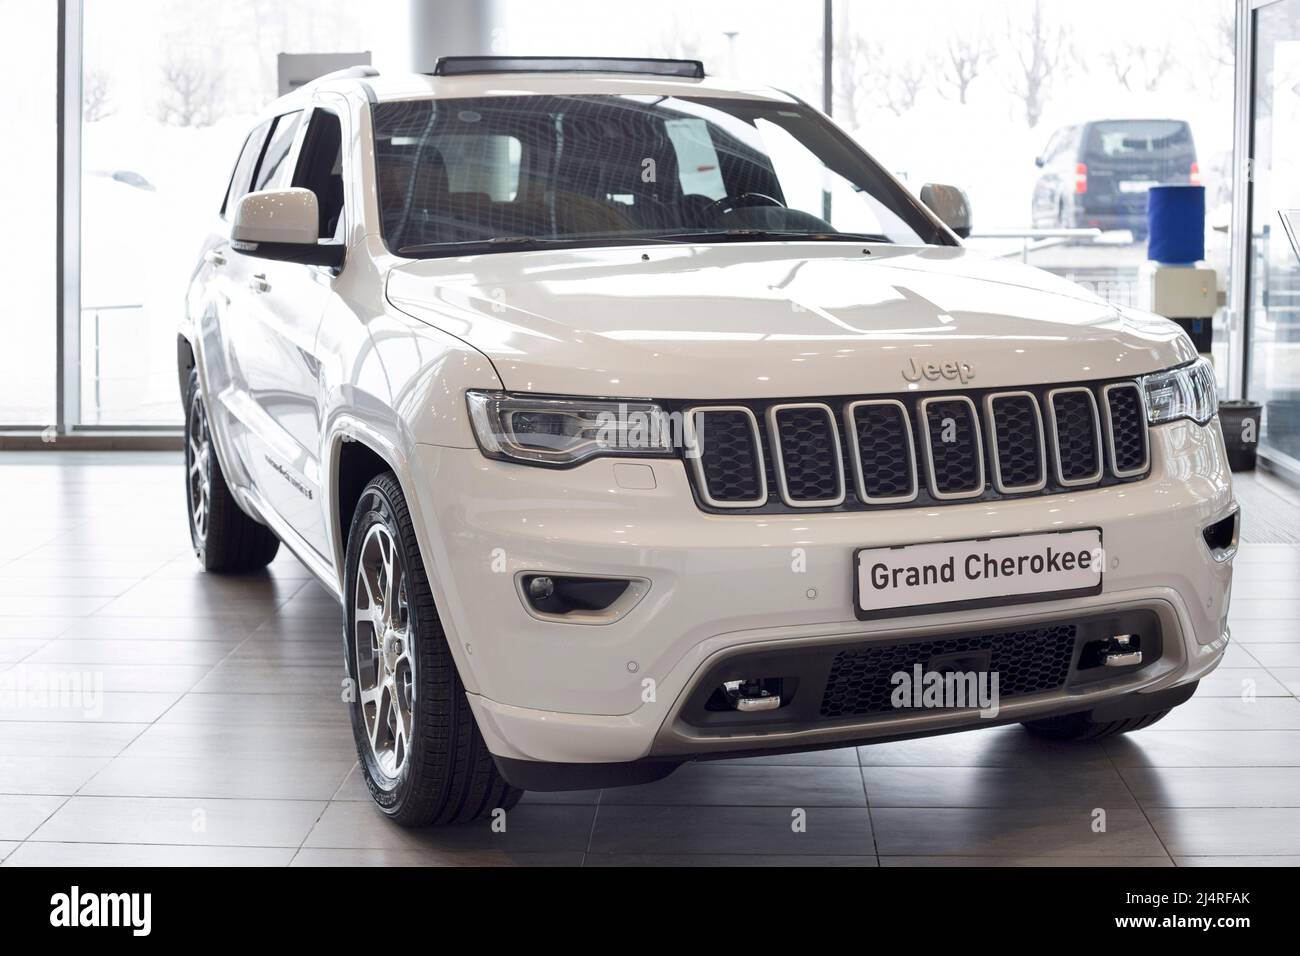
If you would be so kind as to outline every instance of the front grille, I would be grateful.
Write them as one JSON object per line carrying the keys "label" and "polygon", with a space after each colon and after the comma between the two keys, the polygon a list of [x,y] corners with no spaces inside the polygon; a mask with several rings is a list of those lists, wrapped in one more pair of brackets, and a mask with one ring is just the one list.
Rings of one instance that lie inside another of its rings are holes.
{"label": "front grille", "polygon": [[1076,624],[1059,624],[1021,631],[864,647],[840,652],[834,656],[821,701],[820,716],[829,719],[895,712],[911,708],[912,698],[906,695],[896,707],[893,696],[899,684],[892,677],[899,672],[914,677],[914,666],[920,664],[923,673],[933,670],[982,671],[998,675],[997,691],[999,700],[1057,690],[1063,686],[1070,672],[1076,641]]}
{"label": "front grille", "polygon": [[1086,487],[1103,487],[1141,479],[1149,470],[1149,445],[1145,409],[1140,389],[1131,381],[1001,390],[990,389],[922,396],[911,394],[866,398],[847,396],[814,401],[747,401],[721,405],[680,404],[701,440],[691,468],[699,505],[709,511],[762,513],[801,510],[858,510],[915,506],[1059,493]]}

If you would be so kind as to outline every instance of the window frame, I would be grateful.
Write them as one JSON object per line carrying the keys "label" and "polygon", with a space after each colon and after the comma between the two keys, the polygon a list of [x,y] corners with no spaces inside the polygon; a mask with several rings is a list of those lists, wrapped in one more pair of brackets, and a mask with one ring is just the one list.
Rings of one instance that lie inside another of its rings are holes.
{"label": "window frame", "polygon": [[260,191],[270,188],[286,188],[270,186],[266,183],[258,184],[269,155],[269,149],[279,133],[283,124],[288,121],[293,124],[292,133],[281,166],[276,170],[276,175],[283,174],[286,168],[289,172],[288,179],[291,184],[296,167],[297,155],[301,145],[303,128],[302,120],[308,109],[298,109],[277,115],[264,143],[252,178],[250,191]]}
{"label": "window frame", "polygon": [[[232,195],[235,188],[235,179],[239,174],[243,160],[255,136],[264,129],[261,141],[257,148],[257,154],[249,173],[248,184],[250,188],[257,175],[266,147],[273,133],[278,117],[273,117],[256,124],[248,133],[236,158],[218,214],[223,220],[230,221]],[[240,198],[248,193],[250,189],[245,189]]]}
{"label": "window frame", "polygon": [[348,246],[348,230],[351,219],[348,209],[352,191],[348,181],[348,164],[345,147],[347,130],[345,122],[346,111],[338,106],[315,100],[303,109],[292,153],[293,162],[289,188],[296,188],[300,177],[304,171],[303,165],[308,155],[308,148],[311,144],[312,126],[319,112],[333,116],[339,127],[339,160],[342,182],[343,194],[339,217],[334,236],[318,236],[318,242],[329,243],[340,242]]}

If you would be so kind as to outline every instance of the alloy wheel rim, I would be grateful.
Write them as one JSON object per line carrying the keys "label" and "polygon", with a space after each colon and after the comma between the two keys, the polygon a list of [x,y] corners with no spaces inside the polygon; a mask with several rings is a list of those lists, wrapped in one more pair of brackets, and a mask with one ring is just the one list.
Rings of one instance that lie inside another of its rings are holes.
{"label": "alloy wheel rim", "polygon": [[212,449],[206,411],[200,397],[196,395],[191,406],[187,430],[187,453],[189,500],[192,521],[196,536],[201,541],[205,541],[210,509],[211,477],[211,463]]}
{"label": "alloy wheel rim", "polygon": [[390,780],[396,780],[408,761],[413,729],[415,694],[415,662],[411,639],[405,575],[394,537],[386,527],[378,523],[368,530],[360,548],[354,599],[354,642],[358,700],[370,751],[380,772]]}

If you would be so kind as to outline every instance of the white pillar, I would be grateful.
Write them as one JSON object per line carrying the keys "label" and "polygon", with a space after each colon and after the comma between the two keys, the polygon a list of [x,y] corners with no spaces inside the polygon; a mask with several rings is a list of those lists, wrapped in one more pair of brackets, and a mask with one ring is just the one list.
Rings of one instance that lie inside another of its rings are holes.
{"label": "white pillar", "polygon": [[408,0],[410,67],[417,72],[431,72],[439,56],[462,55],[484,55],[509,52],[493,49],[493,29],[501,24],[497,20],[498,4],[492,0]]}

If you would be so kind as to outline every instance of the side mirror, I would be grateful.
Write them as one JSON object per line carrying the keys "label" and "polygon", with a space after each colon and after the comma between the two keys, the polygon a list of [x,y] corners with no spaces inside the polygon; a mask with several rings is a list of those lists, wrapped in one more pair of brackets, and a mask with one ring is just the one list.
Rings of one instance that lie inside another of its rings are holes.
{"label": "side mirror", "polygon": [[954,186],[942,184],[926,183],[920,191],[920,200],[927,207],[960,238],[968,238],[972,230],[970,204],[964,191]]}
{"label": "side mirror", "polygon": [[248,193],[240,200],[235,211],[231,235],[231,248],[236,252],[256,257],[338,268],[343,263],[344,251],[342,244],[317,242],[320,225],[318,198],[310,189],[291,188]]}
{"label": "side mirror", "polygon": [[1039,168],[1043,168],[1045,164],[1045,160],[1043,156],[1037,156],[1034,160],[1035,165]]}

